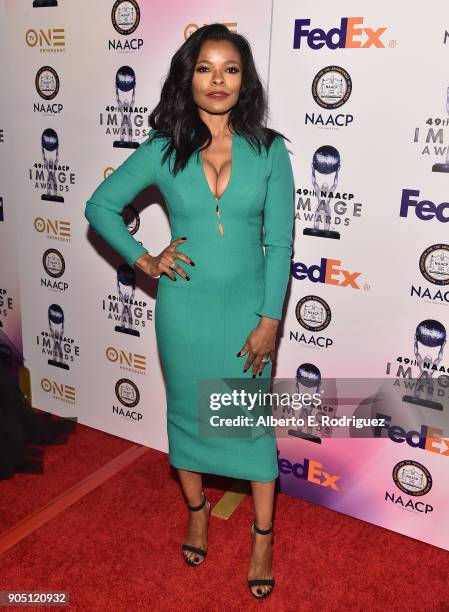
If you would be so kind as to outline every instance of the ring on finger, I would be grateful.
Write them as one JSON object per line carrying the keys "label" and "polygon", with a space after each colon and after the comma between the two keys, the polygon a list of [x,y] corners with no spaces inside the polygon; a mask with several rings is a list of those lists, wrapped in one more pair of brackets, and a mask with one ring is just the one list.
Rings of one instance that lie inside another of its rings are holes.
{"label": "ring on finger", "polygon": [[268,363],[270,361],[270,357],[263,357],[262,360],[263,363]]}

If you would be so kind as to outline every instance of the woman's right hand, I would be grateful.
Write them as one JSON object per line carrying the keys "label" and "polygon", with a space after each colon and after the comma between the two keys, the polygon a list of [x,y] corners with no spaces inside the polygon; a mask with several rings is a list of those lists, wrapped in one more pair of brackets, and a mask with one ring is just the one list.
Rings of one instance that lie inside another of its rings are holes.
{"label": "woman's right hand", "polygon": [[185,272],[174,260],[179,259],[190,265],[195,265],[191,259],[183,253],[175,250],[178,245],[184,242],[187,238],[183,237],[172,241],[169,246],[164,249],[158,256],[152,256],[147,252],[136,260],[135,265],[137,267],[153,278],[157,278],[163,273],[167,274],[173,281],[177,280],[174,271],[178,272],[185,280],[191,280]]}

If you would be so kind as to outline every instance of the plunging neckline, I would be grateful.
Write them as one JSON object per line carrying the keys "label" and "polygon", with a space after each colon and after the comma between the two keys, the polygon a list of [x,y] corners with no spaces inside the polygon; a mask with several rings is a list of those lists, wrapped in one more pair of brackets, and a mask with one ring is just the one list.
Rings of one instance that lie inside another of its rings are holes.
{"label": "plunging neckline", "polygon": [[237,138],[237,134],[231,132],[231,173],[226,188],[222,194],[218,199],[214,194],[211,189],[206,175],[202,158],[202,154],[200,150],[198,154],[198,159],[201,169],[202,178],[205,183],[208,192],[215,202],[221,202],[229,190],[232,181],[235,173],[235,139]]}

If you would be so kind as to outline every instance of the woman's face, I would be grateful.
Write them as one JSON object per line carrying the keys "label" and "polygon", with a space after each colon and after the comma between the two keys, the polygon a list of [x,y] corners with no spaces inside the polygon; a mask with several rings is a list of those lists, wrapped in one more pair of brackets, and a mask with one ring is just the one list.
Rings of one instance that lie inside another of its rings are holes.
{"label": "woman's face", "polygon": [[[201,48],[194,69],[192,84],[192,90],[193,98],[198,107],[211,114],[222,114],[227,112],[237,103],[242,80],[242,64],[239,51],[229,41],[206,41]],[[221,92],[222,95],[213,96],[214,92]]]}

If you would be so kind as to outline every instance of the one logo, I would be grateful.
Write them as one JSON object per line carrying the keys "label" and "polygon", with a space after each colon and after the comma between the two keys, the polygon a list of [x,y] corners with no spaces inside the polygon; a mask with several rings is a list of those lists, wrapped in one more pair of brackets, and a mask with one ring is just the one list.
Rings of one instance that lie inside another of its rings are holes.
{"label": "one logo", "polygon": [[41,52],[56,52],[65,51],[65,28],[50,28],[37,30],[30,28],[25,32],[25,40],[27,45],[33,48],[37,46],[40,48]]}
{"label": "one logo", "polygon": [[[385,48],[382,37],[387,27],[372,28],[370,27],[363,27],[364,23],[364,17],[343,17],[340,22],[340,26],[332,28],[327,31],[320,28],[310,28],[311,23],[311,19],[295,19],[293,49],[299,49],[303,48],[303,40],[310,49],[317,50],[326,47],[331,50],[351,48]],[[391,43],[395,42],[390,40],[390,47],[396,46]]]}
{"label": "one logo", "polygon": [[307,279],[311,282],[316,283],[321,283],[335,285],[343,287],[350,287],[356,289],[360,289],[356,279],[360,276],[361,272],[350,272],[341,268],[341,260],[321,258],[320,264],[308,266],[301,262],[293,262],[291,268],[291,272],[294,278],[298,280],[302,280]]}
{"label": "one logo", "polygon": [[122,35],[130,35],[138,28],[140,20],[140,9],[136,0],[117,0],[114,4],[112,9],[111,18],[113,26],[118,33]]}
{"label": "one logo", "polygon": [[408,213],[410,208],[414,209],[416,217],[421,220],[426,221],[437,219],[440,222],[445,223],[449,222],[449,202],[444,202],[437,204],[427,199],[419,200],[420,192],[419,190],[407,189],[403,189],[402,193],[400,209],[400,216],[406,218],[408,217]]}
{"label": "one logo", "polygon": [[51,66],[43,66],[38,71],[35,78],[35,87],[40,97],[46,100],[50,100],[56,97],[59,91],[60,83],[57,72]]}
{"label": "one logo", "polygon": [[314,78],[312,85],[312,94],[315,101],[318,105],[326,109],[335,109],[340,107],[346,103],[350,96],[352,91],[352,81],[348,72],[340,66],[327,66],[319,71]]}
{"label": "one logo", "polygon": [[127,351],[112,346],[106,347],[106,357],[110,363],[116,364],[125,369],[133,369],[137,370],[141,373],[145,372],[147,368],[146,365],[146,357],[140,354]]}
{"label": "one logo", "polygon": [[71,221],[38,217],[33,220],[33,225],[36,231],[41,234],[46,234],[47,238],[50,239],[60,241],[70,241],[71,237]]}
{"label": "one logo", "polygon": [[418,462],[410,460],[405,460],[396,464],[393,469],[392,474],[393,479],[397,487],[403,492],[412,496],[421,496],[427,494],[430,490],[432,486],[432,478],[428,469]]}
{"label": "one logo", "polygon": [[65,270],[65,261],[63,256],[60,251],[53,248],[50,248],[45,251],[42,258],[43,267],[48,275],[54,278],[60,278],[64,274]]}
{"label": "one logo", "polygon": [[331,309],[325,300],[315,295],[308,295],[299,300],[296,306],[295,312],[298,323],[307,330],[316,332],[321,331],[329,325],[332,317],[331,314]]}
{"label": "one logo", "polygon": [[76,388],[65,383],[58,382],[51,380],[47,378],[43,378],[41,381],[41,386],[42,390],[46,393],[51,394],[54,399],[68,403],[75,403],[76,399]]}
{"label": "one logo", "polygon": [[445,244],[435,244],[425,249],[420,258],[419,265],[421,273],[428,282],[438,285],[449,285],[449,245]]}

